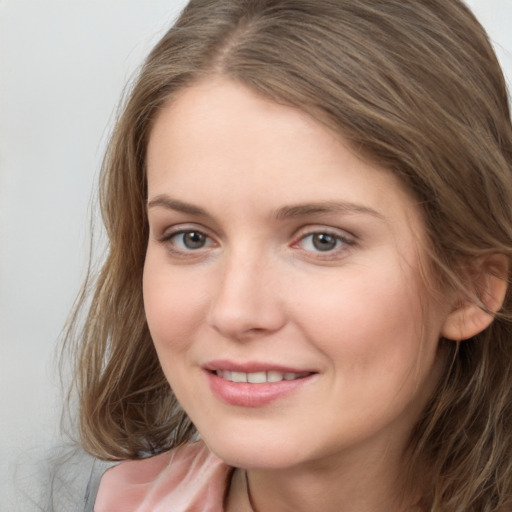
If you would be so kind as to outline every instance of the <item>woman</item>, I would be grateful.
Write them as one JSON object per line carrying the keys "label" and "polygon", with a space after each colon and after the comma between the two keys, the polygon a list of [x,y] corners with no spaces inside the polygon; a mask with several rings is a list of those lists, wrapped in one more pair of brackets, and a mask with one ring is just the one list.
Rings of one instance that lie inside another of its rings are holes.
{"label": "woman", "polygon": [[290,0],[192,1],[147,59],[117,125],[105,162],[100,199],[110,244],[78,345],[77,385],[84,448],[101,459],[129,459],[103,474],[94,510],[186,510],[503,511],[512,509],[510,299],[507,293],[512,234],[512,134],[506,89],[501,71],[483,29],[460,1]]}

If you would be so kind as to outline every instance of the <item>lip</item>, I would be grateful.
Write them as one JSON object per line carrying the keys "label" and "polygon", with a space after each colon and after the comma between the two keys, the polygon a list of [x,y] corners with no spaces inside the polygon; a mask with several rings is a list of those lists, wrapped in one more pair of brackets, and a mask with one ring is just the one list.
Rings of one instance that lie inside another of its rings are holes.
{"label": "lip", "polygon": [[299,368],[270,363],[260,362],[237,362],[229,360],[215,360],[207,363],[202,366],[202,368],[210,372],[214,372],[218,370],[250,373],[266,371],[275,371],[285,373],[317,373],[315,370],[307,368]]}
{"label": "lip", "polygon": [[[279,365],[254,362],[238,363],[224,360],[210,362],[203,366],[212,392],[219,400],[230,405],[251,408],[263,407],[298,391],[305,385],[311,382],[317,374],[316,372]],[[233,382],[220,377],[214,372],[218,370],[249,373],[267,371],[275,371],[285,373],[309,373],[305,376],[294,380],[284,380],[276,382],[268,382],[255,384],[247,383]]]}

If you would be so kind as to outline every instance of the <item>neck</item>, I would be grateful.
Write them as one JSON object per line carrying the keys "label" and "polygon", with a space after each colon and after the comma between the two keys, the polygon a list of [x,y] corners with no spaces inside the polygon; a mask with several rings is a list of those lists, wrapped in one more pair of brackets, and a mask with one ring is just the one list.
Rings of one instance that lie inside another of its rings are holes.
{"label": "neck", "polygon": [[406,503],[398,498],[401,490],[398,484],[400,480],[400,455],[389,449],[363,459],[346,454],[343,458],[336,456],[326,463],[325,459],[320,464],[275,470],[247,470],[247,482],[249,499],[254,512],[308,512],[315,510],[326,512],[388,512],[392,510],[396,512],[418,510],[412,505],[413,499]]}

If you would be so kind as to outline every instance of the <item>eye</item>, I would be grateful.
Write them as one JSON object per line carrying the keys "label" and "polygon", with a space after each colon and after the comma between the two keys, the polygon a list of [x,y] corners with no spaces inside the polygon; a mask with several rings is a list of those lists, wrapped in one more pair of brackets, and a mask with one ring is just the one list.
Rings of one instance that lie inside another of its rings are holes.
{"label": "eye", "polygon": [[165,237],[165,241],[169,242],[172,246],[174,250],[186,252],[191,251],[195,251],[213,245],[213,241],[210,237],[198,230],[185,230],[173,233]]}
{"label": "eye", "polygon": [[297,245],[304,250],[314,252],[326,253],[335,251],[349,245],[353,245],[353,241],[347,237],[329,232],[317,231],[319,232],[310,233],[302,237],[299,241]]}

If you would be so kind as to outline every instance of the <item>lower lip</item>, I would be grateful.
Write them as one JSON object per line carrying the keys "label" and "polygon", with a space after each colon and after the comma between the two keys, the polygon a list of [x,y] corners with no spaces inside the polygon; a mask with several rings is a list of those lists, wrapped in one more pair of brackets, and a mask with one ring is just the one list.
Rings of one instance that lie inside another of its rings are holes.
{"label": "lower lip", "polygon": [[222,401],[231,405],[246,407],[261,407],[293,393],[312,380],[315,374],[305,377],[293,380],[285,380],[277,382],[271,382],[255,384],[249,383],[238,383],[226,380],[218,376],[213,372],[207,371],[210,387],[215,396]]}

